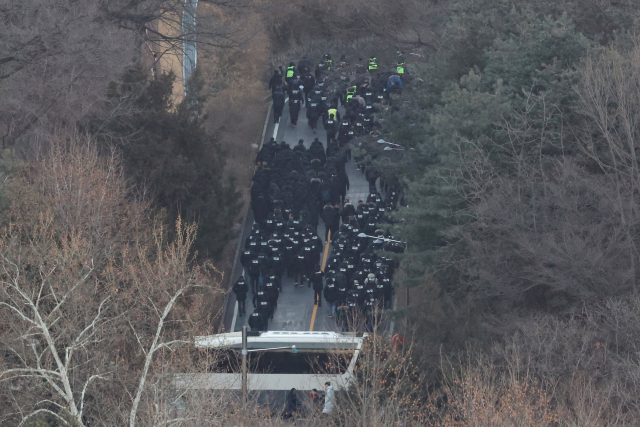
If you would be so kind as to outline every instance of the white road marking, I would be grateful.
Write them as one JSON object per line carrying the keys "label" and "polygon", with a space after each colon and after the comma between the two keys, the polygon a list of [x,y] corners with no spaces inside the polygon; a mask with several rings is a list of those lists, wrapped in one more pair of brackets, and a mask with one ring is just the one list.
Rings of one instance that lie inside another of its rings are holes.
{"label": "white road marking", "polygon": [[238,314],[238,302],[236,301],[234,308],[234,313],[232,322],[230,330],[230,332],[234,332],[235,330],[235,326]]}
{"label": "white road marking", "polygon": [[[276,123],[274,128],[273,139],[276,140],[280,122]],[[289,100],[288,97],[285,101],[285,106],[288,101]],[[279,119],[282,120],[282,117]],[[283,110],[284,112],[284,109]]]}

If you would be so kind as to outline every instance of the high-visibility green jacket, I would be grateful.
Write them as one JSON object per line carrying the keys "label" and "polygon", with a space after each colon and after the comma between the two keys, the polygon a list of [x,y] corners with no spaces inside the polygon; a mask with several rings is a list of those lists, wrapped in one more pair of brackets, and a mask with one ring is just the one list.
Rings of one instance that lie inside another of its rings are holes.
{"label": "high-visibility green jacket", "polygon": [[348,103],[350,99],[354,96],[355,96],[357,89],[355,86],[353,86],[347,89],[346,103],[347,101]]}
{"label": "high-visibility green jacket", "polygon": [[295,66],[290,66],[287,68],[286,77],[287,78],[293,78],[295,74]]}
{"label": "high-visibility green jacket", "polygon": [[371,70],[377,70],[378,68],[377,62],[377,58],[373,57],[372,56],[369,60],[369,65],[368,69]]}

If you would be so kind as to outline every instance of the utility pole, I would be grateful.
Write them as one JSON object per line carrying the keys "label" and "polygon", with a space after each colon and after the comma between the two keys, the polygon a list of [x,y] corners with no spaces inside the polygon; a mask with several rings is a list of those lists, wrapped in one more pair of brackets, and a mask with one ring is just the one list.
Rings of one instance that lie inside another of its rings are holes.
{"label": "utility pole", "polygon": [[248,355],[247,332],[247,326],[243,326],[242,329],[242,382],[243,404],[245,408],[248,401],[248,395],[247,380],[248,372],[247,359]]}

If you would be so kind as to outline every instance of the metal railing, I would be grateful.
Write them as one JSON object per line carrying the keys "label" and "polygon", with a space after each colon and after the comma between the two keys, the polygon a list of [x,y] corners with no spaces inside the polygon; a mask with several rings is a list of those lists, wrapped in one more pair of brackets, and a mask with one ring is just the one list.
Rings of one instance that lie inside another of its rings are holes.
{"label": "metal railing", "polygon": [[183,79],[183,85],[185,89],[185,96],[186,94],[186,85],[188,80],[191,76],[196,68],[197,62],[196,33],[196,17],[198,0],[185,0],[182,21],[183,43],[183,59],[182,63]]}

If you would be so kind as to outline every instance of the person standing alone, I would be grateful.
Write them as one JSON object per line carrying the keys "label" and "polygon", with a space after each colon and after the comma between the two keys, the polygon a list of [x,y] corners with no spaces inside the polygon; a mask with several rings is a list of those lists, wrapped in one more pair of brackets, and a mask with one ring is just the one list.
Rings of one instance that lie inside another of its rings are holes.
{"label": "person standing alone", "polygon": [[238,304],[238,311],[240,316],[246,313],[246,299],[248,291],[248,287],[244,279],[244,277],[240,277],[232,289],[236,297]]}
{"label": "person standing alone", "polygon": [[273,106],[274,114],[274,123],[279,123],[284,108],[285,102],[285,96],[283,87],[281,85],[274,88],[272,95]]}
{"label": "person standing alone", "polygon": [[312,284],[314,292],[314,306],[316,303],[318,307],[321,307],[323,286],[323,281],[324,273],[321,268],[319,264],[317,264],[314,272],[311,276],[310,281]]}
{"label": "person standing alone", "polygon": [[326,392],[325,397],[325,401],[323,410],[323,414],[328,415],[334,410],[335,406],[335,394],[330,382],[326,382],[325,385]]}

